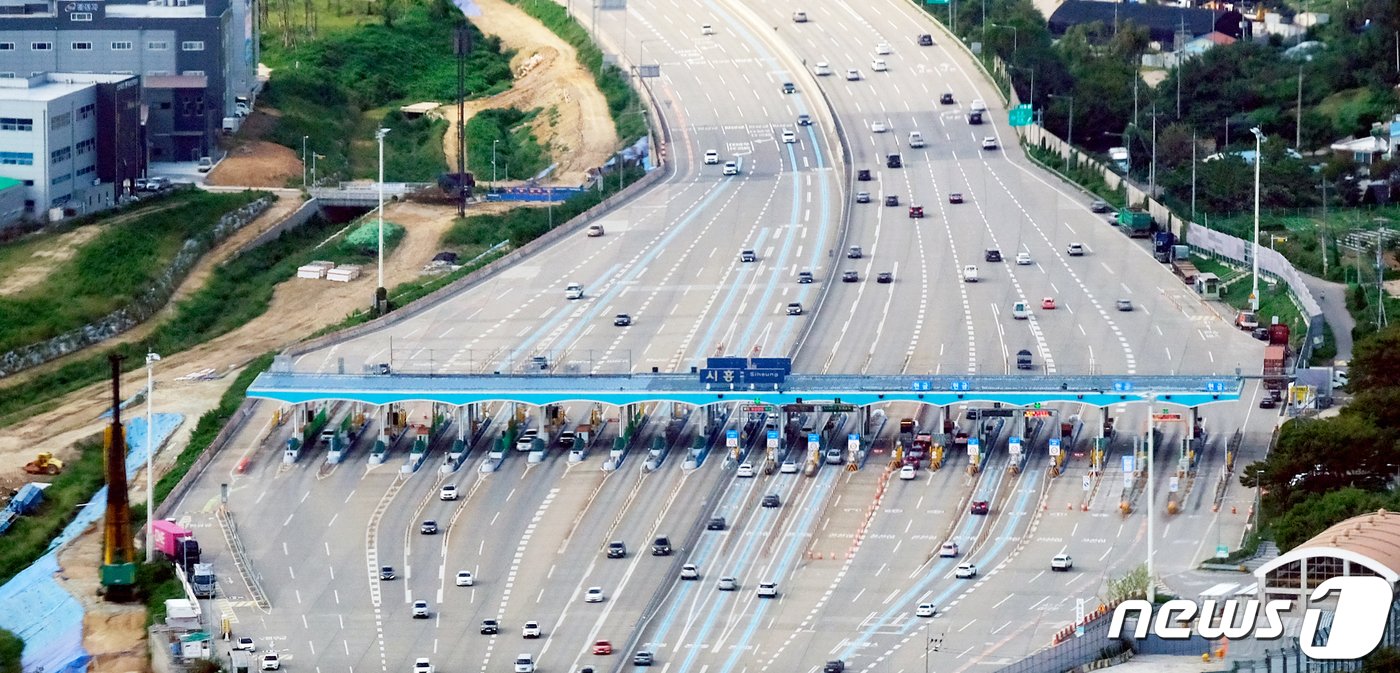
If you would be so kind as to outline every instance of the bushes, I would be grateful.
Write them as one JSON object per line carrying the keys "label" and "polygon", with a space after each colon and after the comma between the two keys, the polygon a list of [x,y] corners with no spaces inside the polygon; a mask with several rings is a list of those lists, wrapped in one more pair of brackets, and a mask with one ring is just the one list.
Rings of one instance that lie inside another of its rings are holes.
{"label": "bushes", "polygon": [[[411,120],[396,110],[384,115],[380,126],[391,130],[385,137],[385,151],[384,156],[386,180],[413,182],[435,182],[439,174],[447,169],[443,141],[448,124],[445,120],[421,116]],[[377,164],[377,155],[373,159]]]}
{"label": "bushes", "polygon": [[24,642],[14,634],[0,628],[0,673],[22,673],[21,659]]}
{"label": "bushes", "polygon": [[[538,144],[528,124],[538,114],[538,110],[527,113],[513,108],[483,110],[473,116],[466,124],[465,135],[467,143],[468,170],[479,176],[493,175],[502,180],[513,179],[525,179],[537,174],[549,165],[550,159],[545,147]],[[496,165],[493,171],[493,159]]]}
{"label": "bushes", "polygon": [[252,192],[219,194],[190,191],[161,204],[165,209],[139,216],[112,226],[76,250],[73,258],[55,268],[45,280],[18,294],[0,297],[0,352],[40,342],[80,327],[130,304],[162,275],[187,239],[195,239],[208,246],[213,227],[223,215],[254,200],[259,194]]}

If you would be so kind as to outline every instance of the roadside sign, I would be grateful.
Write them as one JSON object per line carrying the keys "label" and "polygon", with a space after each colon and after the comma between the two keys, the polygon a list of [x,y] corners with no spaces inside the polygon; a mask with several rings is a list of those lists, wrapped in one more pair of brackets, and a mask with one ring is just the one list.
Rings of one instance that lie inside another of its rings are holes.
{"label": "roadside sign", "polygon": [[749,359],[749,366],[755,369],[772,369],[781,370],[786,375],[791,373],[791,359],[787,358],[765,357],[757,357]]}
{"label": "roadside sign", "polygon": [[738,447],[739,443],[739,430],[731,429],[726,431],[726,446],[730,448]]}
{"label": "roadside sign", "polygon": [[1122,468],[1124,473],[1129,474],[1133,473],[1135,470],[1135,456],[1131,455],[1122,456]]}
{"label": "roadside sign", "polygon": [[1010,453],[1014,456],[1019,456],[1021,453],[1021,438],[1017,437],[1011,437],[1008,441],[1008,446]]}
{"label": "roadside sign", "polygon": [[1229,551],[1227,545],[1217,545],[1215,552],[1216,558],[1225,558],[1229,556]]}
{"label": "roadside sign", "polygon": [[706,367],[717,369],[745,369],[749,364],[745,358],[731,357],[711,357],[707,359]]}
{"label": "roadside sign", "polygon": [[743,378],[745,383],[769,383],[780,384],[784,382],[787,373],[780,369],[749,369],[741,372]]}
{"label": "roadside sign", "polygon": [[929,391],[932,389],[932,381],[918,380],[911,383],[911,390],[916,392]]}
{"label": "roadside sign", "polygon": [[820,447],[819,435],[815,433],[809,433],[807,437],[808,446],[809,450],[817,451]]}
{"label": "roadside sign", "polygon": [[830,404],[821,406],[821,411],[834,413],[839,412],[851,412],[855,410],[855,405],[851,404]]}
{"label": "roadside sign", "polygon": [[848,436],[848,443],[847,447],[849,451],[854,452],[859,449],[860,439],[859,434],[851,433]]}
{"label": "roadside sign", "polygon": [[1133,386],[1132,382],[1120,381],[1115,381],[1113,384],[1113,390],[1116,392],[1130,392],[1133,390]]}
{"label": "roadside sign", "polygon": [[1212,381],[1206,383],[1206,390],[1213,393],[1224,392],[1226,389],[1226,385],[1224,382],[1216,381]]}
{"label": "roadside sign", "polygon": [[1021,104],[1009,111],[1009,126],[1014,127],[1022,127],[1031,125],[1033,118],[1033,112],[1031,104]]}
{"label": "roadside sign", "polygon": [[1082,477],[1082,486],[1084,491],[1087,492],[1091,490],[1091,478],[1087,475]]}
{"label": "roadside sign", "polygon": [[704,384],[737,384],[742,383],[742,370],[738,369],[716,368],[707,368],[699,370],[700,382]]}
{"label": "roadside sign", "polygon": [[1182,414],[1178,413],[1152,413],[1152,419],[1157,422],[1167,422],[1182,421]]}
{"label": "roadside sign", "polygon": [[966,392],[970,390],[970,382],[966,381],[953,381],[950,385],[950,390],[957,392]]}
{"label": "roadside sign", "polygon": [[1051,438],[1048,443],[1049,445],[1049,456],[1054,457],[1059,456],[1061,452],[1061,443],[1059,439]]}
{"label": "roadside sign", "polygon": [[771,449],[778,447],[779,439],[779,434],[777,430],[769,430],[766,437],[767,443],[767,447]]}
{"label": "roadside sign", "polygon": [[975,457],[980,454],[980,441],[976,438],[970,438],[968,442],[968,452],[969,456]]}
{"label": "roadside sign", "polygon": [[1175,493],[1179,491],[1179,477],[1172,476],[1169,481],[1169,492]]}
{"label": "roadside sign", "polygon": [[1025,418],[1031,418],[1048,417],[1053,415],[1052,410],[1046,409],[1029,409],[1024,411]]}

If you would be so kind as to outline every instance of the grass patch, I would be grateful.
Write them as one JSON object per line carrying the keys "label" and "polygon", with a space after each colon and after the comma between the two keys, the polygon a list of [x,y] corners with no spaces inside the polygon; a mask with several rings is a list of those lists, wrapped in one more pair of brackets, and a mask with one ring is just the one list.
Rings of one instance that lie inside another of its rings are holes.
{"label": "grass patch", "polygon": [[174,316],[161,324],[143,341],[118,345],[105,352],[73,360],[21,383],[0,388],[0,426],[11,424],[40,410],[62,395],[108,377],[107,352],[125,354],[124,371],[142,368],[146,351],[167,354],[179,352],[229,332],[262,315],[269,305],[276,285],[295,275],[296,267],[315,259],[349,263],[367,262],[368,256],[334,248],[312,250],[338,228],[336,224],[313,222],[283,235],[273,242],[237,257],[216,268],[204,286],[177,305]]}
{"label": "grass patch", "polygon": [[550,158],[546,147],[540,145],[531,130],[529,123],[539,115],[539,109],[526,112],[512,108],[482,110],[466,123],[465,134],[467,145],[468,170],[479,176],[491,175],[503,180],[530,178],[549,166]]}
{"label": "grass patch", "polygon": [[594,44],[586,31],[578,22],[568,15],[566,7],[550,0],[509,0],[576,49],[578,62],[594,76],[595,83],[606,99],[620,139],[625,144],[630,144],[648,133],[643,115],[628,115],[624,113],[641,107],[636,93],[629,84],[627,74],[619,68],[605,63],[600,49]]}
{"label": "grass patch", "polygon": [[184,598],[183,588],[175,574],[173,562],[160,561],[152,563],[138,565],[135,583],[138,595],[144,597],[147,608],[146,628],[158,623],[163,623],[167,614],[165,600]]}
{"label": "grass patch", "polygon": [[0,673],[22,673],[22,654],[24,643],[18,636],[4,629],[0,629]]}
{"label": "grass patch", "polygon": [[196,460],[209,446],[221,430],[229,421],[244,399],[247,389],[258,375],[271,367],[275,353],[266,353],[253,360],[238,376],[220,398],[219,405],[201,416],[186,447],[177,458],[175,466],[157,481],[153,494],[156,503],[161,503],[185,475]]}
{"label": "grass patch", "polygon": [[50,486],[44,492],[42,503],[33,514],[19,517],[4,535],[4,544],[0,546],[0,584],[8,581],[47,552],[50,543],[77,514],[79,505],[88,502],[104,482],[103,449],[99,440],[79,444],[76,459],[66,462],[63,472],[54,478]]}
{"label": "grass patch", "polygon": [[1126,200],[1124,189],[1110,190],[1101,173],[1094,167],[1078,163],[1071,167],[1067,167],[1065,159],[1051,150],[1026,144],[1025,148],[1028,155],[1039,163],[1063,175],[1098,198],[1121,210]]}
{"label": "grass patch", "polygon": [[[402,119],[395,108],[402,103],[457,100],[456,61],[453,50],[455,8],[443,0],[395,3],[397,15],[389,26],[362,13],[352,20],[333,21],[313,39],[305,39],[303,31],[296,31],[300,43],[285,47],[285,29],[274,20],[265,25],[263,59],[275,72],[262,99],[282,114],[267,139],[300,152],[303,135],[308,137],[308,149],[318,153],[318,177],[338,176],[377,178],[377,145],[372,134],[378,119],[393,130],[386,140],[386,180],[423,182],[446,170],[442,150],[443,121]],[[474,49],[466,60],[465,92],[468,98],[487,97],[508,89],[513,81],[508,62],[512,52],[503,51],[498,38],[486,36],[468,22]],[[321,15],[347,17],[330,2],[315,2]]]}
{"label": "grass patch", "polygon": [[0,297],[0,352],[38,343],[75,329],[131,304],[160,277],[187,241],[193,240],[205,248],[212,244],[212,228],[224,214],[246,204],[260,195],[254,192],[216,194],[189,189],[165,204],[168,208],[122,221],[109,227],[78,249],[70,260],[58,266],[41,282],[17,294]]}

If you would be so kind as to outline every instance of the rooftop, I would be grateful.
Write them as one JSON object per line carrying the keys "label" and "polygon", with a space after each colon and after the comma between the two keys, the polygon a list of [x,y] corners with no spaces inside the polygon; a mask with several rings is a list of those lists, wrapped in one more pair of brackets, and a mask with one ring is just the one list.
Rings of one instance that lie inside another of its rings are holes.
{"label": "rooftop", "polygon": [[207,9],[202,5],[170,6],[143,4],[114,4],[108,3],[106,7],[106,16],[110,18],[205,18]]}
{"label": "rooftop", "polygon": [[1400,579],[1400,515],[1382,509],[1370,514],[1362,515],[1345,520],[1328,528],[1313,538],[1257,569],[1254,574],[1261,579],[1267,573],[1283,565],[1306,557],[1323,556],[1333,556],[1364,564],[1392,583]]}

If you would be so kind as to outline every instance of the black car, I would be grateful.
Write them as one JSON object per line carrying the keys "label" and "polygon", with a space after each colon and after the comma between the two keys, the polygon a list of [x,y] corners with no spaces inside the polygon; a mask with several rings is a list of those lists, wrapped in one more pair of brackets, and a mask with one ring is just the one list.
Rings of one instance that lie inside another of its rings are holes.
{"label": "black car", "polygon": [[887,168],[902,168],[902,158],[900,154],[895,153],[887,154]]}
{"label": "black car", "polygon": [[633,323],[629,314],[617,314],[614,321],[614,326],[629,326]]}
{"label": "black car", "polygon": [[959,204],[964,203],[963,195],[960,193],[949,193],[949,204]]}
{"label": "black car", "polygon": [[971,112],[968,117],[969,125],[981,125],[983,122],[982,112]]}
{"label": "black car", "polygon": [[899,199],[897,195],[886,195],[884,202],[885,206],[890,207],[899,207]]}
{"label": "black car", "polygon": [[633,662],[634,666],[651,666],[654,661],[654,657],[652,653],[648,651],[639,651],[634,655]]}
{"label": "black car", "polygon": [[435,520],[425,520],[420,527],[420,533],[426,535],[435,535],[438,531],[438,526]]}
{"label": "black car", "polygon": [[992,248],[985,251],[984,260],[988,262],[1002,262],[1003,259],[999,249]]}
{"label": "black car", "polygon": [[917,39],[918,44],[921,46],[933,46],[933,41],[931,34],[920,34]]}
{"label": "black car", "polygon": [[782,92],[785,94],[795,93],[795,85],[790,82],[784,82],[782,86]]}
{"label": "black car", "polygon": [[725,517],[712,517],[707,524],[707,530],[718,531],[722,531],[726,529],[727,523]]}
{"label": "black car", "polygon": [[954,97],[952,93],[943,93],[940,98],[940,104],[945,104],[950,105],[955,103]]}
{"label": "black car", "polygon": [[843,272],[842,277],[842,282],[858,282],[859,280],[858,272],[853,270]]}
{"label": "black car", "polygon": [[1273,409],[1277,407],[1277,402],[1272,395],[1264,396],[1260,401],[1259,406],[1260,409]]}
{"label": "black car", "polygon": [[619,541],[614,541],[609,543],[606,554],[608,558],[625,558],[627,554],[627,550],[625,544]]}
{"label": "black car", "polygon": [[499,624],[497,620],[491,619],[486,619],[481,622],[480,633],[486,635],[493,635],[499,633]]}
{"label": "black car", "polygon": [[806,114],[798,114],[796,121],[797,126],[805,126],[812,125],[812,121],[810,115]]}
{"label": "black car", "polygon": [[893,276],[891,272],[880,272],[877,277],[877,283],[882,284],[888,284],[893,282]]}
{"label": "black car", "polygon": [[809,284],[813,283],[813,276],[811,272],[807,271],[799,272],[797,282],[800,284]]}
{"label": "black car", "polygon": [[826,662],[822,673],[843,673],[845,667],[843,660],[831,660]]}
{"label": "black car", "polygon": [[1265,327],[1254,328],[1251,333],[1252,337],[1258,340],[1265,341],[1269,340],[1269,330]]}
{"label": "black car", "polygon": [[776,494],[768,494],[763,497],[762,506],[766,508],[774,508],[780,506],[780,497]]}
{"label": "black car", "polygon": [[1112,207],[1104,201],[1100,200],[1095,200],[1090,205],[1092,212],[1097,213],[1106,213],[1111,211]]}
{"label": "black car", "polygon": [[382,581],[388,581],[396,579],[396,574],[394,570],[391,566],[384,566],[380,568],[379,579]]}
{"label": "black car", "polygon": [[870,169],[859,169],[857,175],[858,181],[869,181],[872,179]]}

